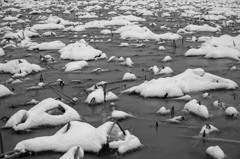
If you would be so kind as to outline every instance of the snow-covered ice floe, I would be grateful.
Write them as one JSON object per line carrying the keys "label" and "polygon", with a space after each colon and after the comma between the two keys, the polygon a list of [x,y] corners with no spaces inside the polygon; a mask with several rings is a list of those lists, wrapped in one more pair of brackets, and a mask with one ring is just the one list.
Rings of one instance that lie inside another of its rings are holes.
{"label": "snow-covered ice floe", "polygon": [[64,155],[59,158],[60,159],[80,159],[84,157],[84,152],[82,148],[77,146],[73,146],[75,147],[70,148]]}
{"label": "snow-covered ice floe", "polygon": [[187,25],[184,29],[184,30],[189,31],[200,31],[198,32],[202,31],[209,32],[214,32],[221,31],[221,27],[220,26],[212,27],[207,24],[201,25],[196,25],[191,24]]}
{"label": "snow-covered ice floe", "polygon": [[206,149],[206,153],[210,156],[215,159],[226,159],[227,157],[225,153],[223,151],[219,146],[211,146]]}
{"label": "snow-covered ice floe", "polygon": [[9,61],[6,63],[0,63],[0,72],[10,73],[13,74],[13,77],[23,77],[34,72],[39,72],[43,70],[44,69],[39,66],[40,65],[35,64],[31,64],[24,59],[17,59]]}
{"label": "snow-covered ice floe", "polygon": [[193,48],[189,50],[185,53],[185,56],[204,56],[207,58],[228,58],[236,60],[240,60],[240,35],[234,37],[227,35],[223,35],[219,37],[213,37],[211,38],[201,45],[202,46],[198,49]]}
{"label": "snow-covered ice floe", "polygon": [[96,49],[89,45],[85,43],[80,42],[76,42],[68,45],[59,50],[60,56],[61,59],[78,60],[93,60],[97,58],[99,58],[105,53],[102,53],[102,51]]}
{"label": "snow-covered ice floe", "polygon": [[149,81],[146,81],[141,84],[137,86],[134,86],[128,89],[123,91],[122,93],[135,93],[139,94],[144,97],[157,97],[168,98],[179,97],[183,96],[188,93],[200,91],[212,90],[217,89],[236,89],[238,86],[234,81],[217,76],[206,72],[202,69],[201,68],[198,68],[194,69],[188,69],[182,73],[176,76],[163,78],[153,79]]}
{"label": "snow-covered ice floe", "polygon": [[183,110],[194,114],[207,119],[211,116],[210,115],[206,106],[205,105],[201,105],[196,99],[194,99],[185,104],[184,108],[183,109]]}
{"label": "snow-covered ice floe", "polygon": [[115,31],[114,33],[120,33],[121,39],[125,39],[129,38],[134,39],[150,39],[158,41],[161,40],[173,40],[182,39],[182,36],[178,34],[167,32],[169,33],[159,34],[153,33],[151,30],[146,27],[141,27],[137,25],[132,25],[128,26],[124,26]]}
{"label": "snow-covered ice floe", "polygon": [[0,97],[9,96],[7,95],[12,95],[15,94],[8,89],[8,88],[1,84],[0,85]]}
{"label": "snow-covered ice floe", "polygon": [[28,48],[28,50],[57,50],[62,48],[65,47],[65,44],[62,42],[58,40],[54,41],[48,42],[44,42],[39,44],[33,45]]}
{"label": "snow-covered ice floe", "polygon": [[8,121],[4,127],[7,128],[12,128],[16,131],[20,131],[38,127],[41,126],[56,126],[68,123],[69,122],[75,120],[80,120],[81,118],[79,114],[74,109],[60,101],[51,98],[47,98],[39,103],[29,110],[28,111],[24,110],[20,110],[13,115]]}
{"label": "snow-covered ice floe", "polygon": [[73,61],[75,62],[70,62],[65,65],[65,72],[76,71],[77,70],[81,70],[83,68],[88,66],[88,62],[84,61]]}
{"label": "snow-covered ice floe", "polygon": [[142,145],[138,138],[131,134],[126,129],[125,133],[122,132],[118,125],[112,122],[107,122],[103,124],[96,128],[89,124],[84,122],[75,121],[71,121],[71,122],[67,124],[58,131],[52,136],[46,136],[29,139],[20,142],[16,145],[14,149],[23,152],[30,151],[30,152],[53,151],[62,152],[66,152],[73,147],[77,146],[82,148],[84,151],[98,153],[102,149],[103,145],[109,143],[109,147],[113,149],[117,149],[119,153],[124,153],[138,148],[142,146]]}
{"label": "snow-covered ice floe", "polygon": [[87,103],[91,105],[103,103],[106,101],[112,101],[120,99],[115,95],[115,94],[110,91],[111,92],[104,92],[104,89],[101,87],[99,87],[99,88],[90,93],[85,101]]}

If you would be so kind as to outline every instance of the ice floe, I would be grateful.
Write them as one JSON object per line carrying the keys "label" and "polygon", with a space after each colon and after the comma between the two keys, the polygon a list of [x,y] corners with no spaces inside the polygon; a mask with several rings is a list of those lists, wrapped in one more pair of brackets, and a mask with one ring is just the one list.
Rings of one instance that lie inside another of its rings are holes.
{"label": "ice floe", "polygon": [[60,101],[51,98],[47,98],[36,105],[32,108],[27,111],[25,110],[20,110],[13,115],[8,121],[4,127],[8,128],[12,128],[16,131],[20,131],[38,127],[41,126],[55,126],[62,125],[71,121],[76,120],[80,120],[81,118],[80,116],[74,109]]}
{"label": "ice floe", "polygon": [[202,69],[200,68],[196,68],[198,69],[188,69],[182,73],[176,76],[163,78],[153,79],[149,81],[146,81],[141,84],[137,86],[132,87],[122,92],[125,93],[135,93],[139,94],[144,97],[160,97],[164,98],[179,97],[186,95],[185,94],[193,92],[210,90],[215,89],[235,89],[239,86],[236,83],[231,80],[219,77],[215,75],[206,72]]}
{"label": "ice floe", "polygon": [[39,66],[40,65],[35,64],[31,64],[24,59],[17,59],[9,61],[6,63],[0,63],[0,71],[2,72],[9,73],[13,74],[13,77],[22,77],[32,73],[41,71],[44,69]]}

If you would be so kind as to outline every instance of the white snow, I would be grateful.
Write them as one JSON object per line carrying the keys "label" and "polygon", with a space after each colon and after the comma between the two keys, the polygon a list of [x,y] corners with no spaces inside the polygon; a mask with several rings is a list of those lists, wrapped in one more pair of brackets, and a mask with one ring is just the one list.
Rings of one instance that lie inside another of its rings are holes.
{"label": "white snow", "polygon": [[129,81],[133,80],[136,80],[136,76],[132,73],[130,72],[126,72],[123,76],[122,80],[126,81],[131,80]]}
{"label": "white snow", "polygon": [[60,24],[48,23],[50,24],[36,24],[31,27],[32,29],[37,30],[54,30],[58,29],[61,30],[65,28],[64,25]]}
{"label": "white snow", "polygon": [[85,101],[86,103],[91,104],[97,104],[104,103],[104,100],[109,101],[113,101],[118,99],[118,98],[115,94],[111,92],[107,92],[104,98],[104,91],[102,87],[99,87],[99,88],[90,93]]}
{"label": "white snow", "polygon": [[211,116],[210,115],[206,106],[204,105],[199,104],[199,102],[195,99],[192,100],[185,104],[184,108],[182,109],[189,112],[207,119]]}
{"label": "white snow", "polygon": [[159,46],[158,50],[162,51],[166,50],[164,46]]}
{"label": "white snow", "polygon": [[184,29],[184,30],[189,31],[201,31],[210,32],[214,32],[221,31],[221,28],[217,26],[218,27],[212,27],[207,24],[201,25],[196,25],[191,24],[187,25]]}
{"label": "white snow", "polygon": [[236,83],[231,80],[222,78],[206,72],[202,69],[200,68],[196,68],[198,69],[188,69],[182,73],[178,75],[171,77],[153,79],[149,81],[146,81],[141,84],[137,86],[132,87],[122,92],[123,93],[130,93],[134,92],[139,94],[144,97],[179,97],[183,96],[187,93],[217,89],[235,89],[239,86]]}
{"label": "white snow", "polygon": [[91,46],[87,44],[85,44],[81,42],[76,42],[74,43],[68,44],[68,45],[59,50],[60,56],[61,59],[78,60],[86,60],[86,61],[95,59],[97,57],[102,55],[103,54],[102,51],[95,49]]}
{"label": "white snow", "polygon": [[[64,124],[73,120],[80,120],[80,116],[74,109],[60,101],[51,98],[47,98],[36,105],[32,108],[27,111],[25,110],[20,110],[13,115],[8,121],[5,126],[6,127],[12,127],[15,131],[19,131],[46,125],[52,126],[53,125],[55,126]],[[64,114],[57,115],[53,115],[50,113],[54,110],[52,109],[62,109],[63,113]]]}
{"label": "white snow", "polygon": [[113,149],[118,149],[118,152],[121,154],[123,154],[129,151],[129,150],[133,150],[138,148],[141,147],[142,147],[142,145],[139,139],[135,136],[131,134],[130,133],[128,130],[125,130],[126,135],[125,136],[123,140],[115,141],[113,141],[109,143],[109,147]]}
{"label": "white snow", "polygon": [[219,132],[219,129],[210,124],[205,124],[207,125],[204,125],[201,129],[199,133],[201,136],[202,134],[203,136],[204,130],[206,135],[207,135],[214,132]]}
{"label": "white snow", "polygon": [[7,95],[12,95],[15,94],[8,89],[8,88],[1,84],[0,85],[0,97],[9,96]]}
{"label": "white snow", "polygon": [[13,77],[21,77],[25,76],[34,72],[38,72],[43,70],[44,69],[39,66],[40,65],[32,64],[28,63],[25,59],[17,59],[9,61],[6,63],[0,63],[0,71],[13,74]]}
{"label": "white snow", "polygon": [[158,73],[156,74],[169,74],[173,73],[173,71],[170,67],[166,66],[167,67],[162,67]]}
{"label": "white snow", "polygon": [[166,109],[166,107],[162,106],[164,107],[162,107],[155,113],[162,115],[166,115],[170,114],[171,110],[170,109]]}
{"label": "white snow", "polygon": [[83,68],[88,66],[88,62],[84,61],[75,61],[73,62],[67,63],[65,66],[65,72],[76,71],[77,70],[81,70]]}
{"label": "white snow", "polygon": [[232,107],[228,107],[225,111],[225,114],[230,117],[236,117],[240,114],[239,113],[236,108]]}
{"label": "white snow", "polygon": [[162,61],[165,62],[173,61],[171,60],[173,59],[169,56],[165,56]]}
{"label": "white snow", "polygon": [[133,67],[134,64],[131,58],[127,57],[126,60],[120,63],[121,65],[125,65],[129,67]]}
{"label": "white snow", "polygon": [[183,38],[179,35],[174,33],[170,33],[158,34],[153,33],[151,30],[146,27],[142,27],[142,28],[138,26],[134,25],[131,26],[125,26],[121,28],[119,28],[116,32],[116,33],[120,33],[121,39],[125,39],[129,38],[134,39],[142,39],[142,40],[146,39],[150,39],[158,41],[163,40],[175,40]]}
{"label": "white snow", "polygon": [[219,37],[213,37],[208,40],[204,43],[202,45],[199,49],[193,49],[195,48],[188,50],[185,54],[185,56],[194,56],[205,55],[206,58],[229,58],[237,60],[240,60],[239,58],[240,56],[240,35],[236,36],[237,37],[232,37],[228,35],[223,35]]}
{"label": "white snow", "polygon": [[226,156],[223,151],[219,146],[211,146],[206,149],[206,153],[212,157],[212,158],[217,159],[225,159],[226,157]]}
{"label": "white snow", "polygon": [[57,50],[62,48],[65,47],[65,44],[62,42],[58,40],[50,42],[44,42],[39,44],[33,45],[28,48],[28,50],[37,50],[35,49],[40,50]]}
{"label": "white snow", "polygon": [[4,56],[5,54],[4,50],[1,48],[0,49],[0,56]]}
{"label": "white snow", "polygon": [[99,152],[102,147],[102,145],[107,143],[107,133],[104,131],[100,131],[94,127],[87,123],[75,121],[72,121],[68,124],[67,124],[54,134],[55,135],[50,136],[46,136],[34,138],[22,141],[18,143],[14,149],[19,150],[23,152],[28,151],[34,152],[49,151],[66,152],[71,148],[74,146],[78,146],[80,147],[85,151],[95,152],[95,153]]}
{"label": "white snow", "polygon": [[[46,136],[40,137],[24,140],[20,142],[15,146],[14,150],[17,150],[23,152],[29,151],[32,152],[51,151],[64,152],[71,151],[68,153],[72,153],[71,148],[76,146],[81,147],[84,151],[97,153],[101,150],[103,145],[107,144],[107,140],[110,139],[110,148],[117,148],[120,153],[124,153],[142,146],[138,138],[130,134],[126,129],[126,135],[123,139],[123,134],[118,126],[112,122],[107,122],[96,128],[85,122],[71,121],[63,127],[52,136]],[[113,128],[111,131],[111,126]]]}
{"label": "white snow", "polygon": [[111,118],[114,119],[118,119],[116,120],[128,118],[129,117],[133,117],[133,115],[125,112],[123,111],[117,110],[113,110],[111,113]]}
{"label": "white snow", "polygon": [[[70,148],[64,155],[59,158],[60,159],[79,159],[84,157],[84,152],[82,148],[77,146],[73,146],[75,147]],[[75,158],[76,157],[78,158]]]}

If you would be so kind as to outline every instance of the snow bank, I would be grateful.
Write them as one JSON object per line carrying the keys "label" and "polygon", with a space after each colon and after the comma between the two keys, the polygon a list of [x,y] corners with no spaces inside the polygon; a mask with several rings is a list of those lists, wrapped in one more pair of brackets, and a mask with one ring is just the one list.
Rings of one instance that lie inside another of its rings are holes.
{"label": "snow bank", "polygon": [[[74,109],[60,101],[51,98],[47,98],[39,103],[29,110],[28,111],[24,110],[20,110],[13,115],[8,121],[5,126],[5,127],[10,128],[10,127],[14,129],[15,131],[19,131],[46,125],[52,126],[53,125],[60,125],[64,124],[73,120],[80,120],[80,116],[79,115]],[[60,114],[54,115],[55,111],[59,111],[63,114]]]}
{"label": "snow bank", "polygon": [[178,97],[183,96],[187,93],[217,89],[235,89],[239,86],[234,82],[230,80],[222,78],[206,72],[205,73],[203,69],[200,68],[196,68],[198,69],[188,69],[182,73],[176,76],[163,78],[153,79],[149,81],[145,81],[145,82],[137,86],[132,87],[122,92],[125,93],[137,93],[144,97],[162,97],[166,98],[173,97]]}
{"label": "snow bank", "polygon": [[17,59],[9,61],[6,63],[0,63],[0,71],[13,74],[13,77],[22,77],[34,72],[38,72],[43,70],[44,69],[39,66],[40,65],[32,64],[28,63],[25,59]]}

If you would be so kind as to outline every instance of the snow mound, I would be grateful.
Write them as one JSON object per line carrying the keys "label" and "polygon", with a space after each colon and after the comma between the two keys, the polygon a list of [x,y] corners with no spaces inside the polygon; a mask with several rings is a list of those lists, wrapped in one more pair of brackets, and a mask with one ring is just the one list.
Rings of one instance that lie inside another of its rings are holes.
{"label": "snow mound", "polygon": [[14,94],[14,93],[9,90],[8,88],[1,84],[0,85],[0,97],[2,97]]}
{"label": "snow mound", "polygon": [[6,63],[0,63],[0,71],[13,74],[13,77],[22,77],[34,72],[38,72],[43,70],[44,69],[39,66],[40,65],[32,64],[28,63],[25,59],[17,59],[9,61]]}
{"label": "snow mound", "polygon": [[85,151],[98,153],[102,148],[103,145],[109,141],[111,143],[112,147],[117,148],[120,153],[123,153],[137,148],[142,145],[137,137],[130,134],[126,129],[125,133],[125,137],[118,125],[112,122],[107,122],[96,128],[85,122],[71,121],[63,127],[52,136],[46,136],[29,139],[20,142],[15,146],[14,150],[17,150],[23,152],[29,151],[32,152],[51,151],[64,152],[71,151],[67,153],[72,153],[75,146],[80,147]]}
{"label": "snow mound", "polygon": [[102,87],[99,87],[99,88],[90,93],[85,101],[87,103],[93,105],[93,104],[97,104],[104,103],[106,101],[113,101],[118,99],[118,98],[115,94],[111,92],[107,92],[106,95]]}
{"label": "snow mound", "polygon": [[125,130],[126,135],[125,136],[123,140],[115,141],[113,141],[109,143],[109,147],[113,149],[118,149],[118,152],[121,154],[123,154],[131,150],[138,149],[136,148],[142,147],[142,145],[139,139],[135,136],[131,134],[130,133],[128,130]]}
{"label": "snow mound", "polygon": [[162,115],[167,115],[171,113],[171,110],[170,109],[166,109],[166,107],[162,106],[164,107],[162,107],[155,113]]}
{"label": "snow mound", "polygon": [[61,59],[78,60],[84,60],[88,61],[89,60],[93,60],[98,57],[99,57],[103,54],[102,51],[95,49],[91,46],[90,45],[79,42],[75,42],[68,45],[59,50],[60,56]]}
{"label": "snow mound", "polygon": [[28,50],[57,50],[62,48],[65,47],[65,44],[62,42],[58,40],[50,42],[44,42],[39,44],[33,45],[28,48]]}
{"label": "snow mound", "polygon": [[213,27],[209,26],[208,24],[200,25],[196,25],[191,24],[187,25],[184,29],[184,30],[189,31],[196,31],[201,32],[199,31],[210,32],[216,32],[221,31],[221,28],[219,26]]}
{"label": "snow mound", "polygon": [[52,30],[57,30],[55,29],[61,30],[65,28],[64,25],[60,24],[50,23],[46,24],[36,24],[31,27],[32,29],[37,30],[47,30],[45,29]]}
{"label": "snow mound", "polygon": [[199,134],[202,136],[204,132],[204,130],[206,135],[207,135],[214,132],[219,132],[219,129],[210,124],[208,124],[204,125],[201,129],[201,130]]}
{"label": "snow mound", "polygon": [[212,157],[212,158],[217,159],[224,159],[228,157],[224,154],[224,153],[222,149],[218,146],[211,146],[207,148],[206,153]]}
{"label": "snow mound", "polygon": [[192,100],[185,104],[184,108],[182,109],[189,112],[207,119],[208,118],[210,117],[208,110],[206,106],[202,105],[195,99]]}
{"label": "snow mound", "polygon": [[143,18],[132,15],[121,15],[119,16],[113,17],[111,18],[115,20],[118,19],[124,19],[130,21],[147,21]]}
{"label": "snow mound", "polygon": [[130,72],[128,72],[124,74],[122,80],[127,81],[131,80],[129,81],[133,80],[136,80],[136,76],[132,73]]}
{"label": "snow mound", "polygon": [[73,120],[80,120],[80,116],[79,115],[74,109],[60,101],[51,98],[47,98],[39,103],[29,110],[28,111],[24,110],[20,110],[13,115],[8,121],[5,126],[5,127],[10,128],[10,127],[14,129],[15,131],[19,131],[46,125],[52,126],[53,125],[60,125],[64,124]]}
{"label": "snow mound", "polygon": [[66,32],[70,31],[77,32],[85,31],[85,27],[83,25],[79,25],[77,26],[71,26],[64,29],[63,31],[68,31]]}
{"label": "snow mound", "polygon": [[54,16],[50,15],[46,20],[40,21],[39,22],[39,23],[44,24],[56,24],[65,25],[63,26],[68,25],[73,25],[76,23],[66,20],[64,20],[64,19],[57,16]]}
{"label": "snow mound", "polygon": [[66,64],[65,67],[65,72],[75,71],[76,70],[81,70],[83,68],[88,66],[88,63],[85,61],[74,61],[76,62],[71,62]]}
{"label": "snow mound", "polygon": [[193,49],[195,48],[188,50],[185,54],[185,56],[194,56],[205,55],[206,58],[230,58],[236,60],[240,60],[239,58],[240,56],[240,35],[234,37],[227,35],[223,35],[219,37],[213,37],[208,40],[204,43],[202,45],[199,49]]}
{"label": "snow mound", "polygon": [[94,127],[87,123],[75,121],[71,121],[71,122],[67,124],[54,134],[55,135],[49,136],[39,137],[22,141],[18,143],[14,149],[19,150],[23,152],[28,151],[34,152],[49,151],[66,152],[71,148],[74,146],[78,146],[80,147],[85,151],[95,152],[96,153],[100,151],[103,145],[107,143],[107,133],[104,131],[100,131]]}
{"label": "snow mound", "polygon": [[151,31],[151,30],[146,27],[141,27],[134,25],[131,26],[125,26],[121,28],[120,28],[115,32],[119,32],[121,37],[121,39],[125,39],[129,38],[134,39],[150,39],[158,41],[163,40],[175,40],[183,38],[180,35],[173,33],[156,34]]}
{"label": "snow mound", "polygon": [[122,92],[123,93],[135,93],[139,94],[144,97],[162,97],[166,98],[179,97],[183,96],[187,93],[210,90],[219,89],[235,89],[239,86],[236,83],[231,80],[219,77],[215,75],[206,72],[202,69],[200,68],[196,68],[198,69],[188,69],[182,73],[176,76],[163,78],[153,79],[149,81],[146,81],[141,84],[137,86],[132,87]]}
{"label": "snow mound", "polygon": [[[84,152],[82,148],[77,146],[75,146],[71,148],[61,157],[59,158],[61,159],[79,159],[84,157]],[[77,158],[75,158],[76,155]]]}
{"label": "snow mound", "polygon": [[133,115],[125,112],[123,111],[117,110],[113,110],[111,114],[111,118],[114,119],[121,120],[119,119],[124,119],[129,117],[133,117]]}
{"label": "snow mound", "polygon": [[0,49],[0,56],[4,56],[5,54],[4,50],[1,48]]}

